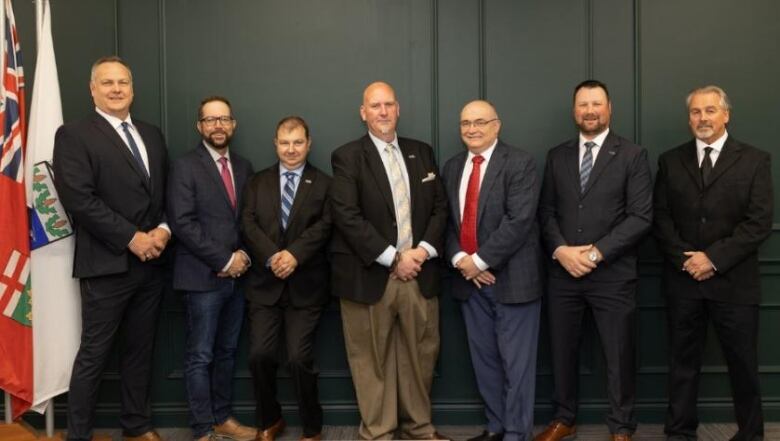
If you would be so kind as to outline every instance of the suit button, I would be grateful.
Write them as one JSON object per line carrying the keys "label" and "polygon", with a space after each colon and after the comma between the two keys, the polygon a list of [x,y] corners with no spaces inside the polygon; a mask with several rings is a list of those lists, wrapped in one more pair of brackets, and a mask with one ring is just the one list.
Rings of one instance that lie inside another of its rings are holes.
{"label": "suit button", "polygon": [[703,224],[707,222],[707,221],[706,217],[701,217],[701,223],[703,223]]}
{"label": "suit button", "polygon": [[584,207],[582,206],[584,205],[580,204],[579,203],[578,208],[582,209]]}
{"label": "suit button", "polygon": [[582,233],[583,231],[583,229],[581,228],[577,228],[577,232],[579,233]]}
{"label": "suit button", "polygon": [[398,225],[396,224],[398,223],[394,222],[391,224],[395,227]]}

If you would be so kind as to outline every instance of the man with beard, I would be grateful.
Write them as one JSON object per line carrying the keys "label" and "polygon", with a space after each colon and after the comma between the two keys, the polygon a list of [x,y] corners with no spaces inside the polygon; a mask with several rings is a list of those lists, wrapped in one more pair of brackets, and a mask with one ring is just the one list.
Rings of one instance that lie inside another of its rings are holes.
{"label": "man with beard", "polygon": [[231,396],[236,350],[245,308],[241,276],[245,273],[251,262],[241,239],[239,219],[242,191],[253,171],[250,163],[229,148],[236,124],[229,101],[224,97],[212,96],[204,99],[200,104],[196,128],[203,139],[195,148],[174,162],[170,171],[167,196],[167,213],[170,227],[178,240],[174,269],[173,289],[182,290],[185,309],[186,341],[184,368],[185,389],[190,409],[190,424],[195,439],[204,441],[215,435],[240,441],[255,439],[256,429],[239,424],[231,415]]}
{"label": "man with beard", "polygon": [[635,385],[635,292],[637,280],[637,255],[639,242],[652,226],[652,181],[645,149],[610,131],[611,105],[606,85],[593,79],[579,83],[574,92],[573,114],[580,136],[551,149],[548,154],[539,207],[543,240],[549,253],[548,307],[554,386],[554,418],[548,428],[535,437],[535,441],[554,441],[574,437],[576,422],[579,355],[582,322],[586,308],[591,310],[601,341],[607,368],[607,389],[610,408],[606,420],[613,440],[629,441],[637,425],[634,415]]}
{"label": "man with beard", "polygon": [[760,277],[757,247],[772,233],[773,205],[770,158],[769,154],[733,138],[726,128],[730,118],[730,104],[726,93],[718,86],[707,86],[692,91],[687,98],[689,126],[695,138],[661,155],[654,196],[655,221],[654,232],[664,256],[663,285],[666,296],[671,347],[669,359],[669,400],[665,428],[669,440],[695,440],[698,423],[696,406],[703,349],[709,321],[713,324],[727,364],[732,391],[738,431],[732,441],[755,441],[763,439],[764,428],[758,371],[757,340],[759,325]]}

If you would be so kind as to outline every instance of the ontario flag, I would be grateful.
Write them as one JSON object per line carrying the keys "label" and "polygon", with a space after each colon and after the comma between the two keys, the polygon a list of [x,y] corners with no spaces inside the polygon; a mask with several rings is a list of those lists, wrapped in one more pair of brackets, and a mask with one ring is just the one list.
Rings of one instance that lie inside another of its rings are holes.
{"label": "ontario flag", "polygon": [[2,82],[0,88],[0,141],[2,152],[0,159],[0,387],[11,395],[14,419],[30,408],[33,397],[33,347],[31,286],[30,269],[30,237],[25,192],[25,119],[24,78],[20,48],[10,0],[5,0],[1,11],[3,40],[0,45],[0,64],[2,68]]}

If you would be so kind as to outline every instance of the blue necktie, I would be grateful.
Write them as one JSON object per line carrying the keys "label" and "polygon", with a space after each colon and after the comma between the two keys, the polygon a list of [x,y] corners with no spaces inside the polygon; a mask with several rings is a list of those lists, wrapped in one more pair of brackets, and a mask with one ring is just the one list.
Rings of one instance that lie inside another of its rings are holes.
{"label": "blue necktie", "polygon": [[149,178],[149,173],[144,163],[138,147],[128,128],[129,124],[126,122],[122,122],[121,125],[123,129],[127,142],[127,143],[131,150],[133,156],[142,170],[143,170],[147,179]]}
{"label": "blue necktie", "polygon": [[282,195],[281,206],[281,215],[282,229],[286,231],[291,208],[292,208],[295,194],[294,181],[297,175],[293,172],[288,171],[284,173],[286,180]]}
{"label": "blue necktie", "polygon": [[581,192],[584,193],[593,165],[592,147],[597,146],[593,141],[589,141],[584,143],[586,150],[584,155],[582,161],[580,169],[580,176]]}

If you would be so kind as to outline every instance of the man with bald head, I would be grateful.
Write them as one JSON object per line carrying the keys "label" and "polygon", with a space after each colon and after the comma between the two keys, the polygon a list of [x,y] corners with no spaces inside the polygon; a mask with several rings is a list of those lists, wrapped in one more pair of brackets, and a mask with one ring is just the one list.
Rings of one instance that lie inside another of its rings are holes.
{"label": "man with bald head", "polygon": [[479,390],[485,404],[487,430],[468,441],[530,440],[532,436],[537,346],[542,288],[541,251],[536,213],[540,184],[533,157],[526,152],[506,144],[498,138],[501,122],[494,107],[488,101],[476,100],[465,105],[460,114],[460,134],[466,149],[450,159],[444,166],[443,177],[450,207],[450,213],[446,239],[445,258],[459,274],[453,277],[452,295],[460,301],[467,332],[470,352]]}
{"label": "man with bald head", "polygon": [[374,82],[365,89],[359,114],[369,130],[367,134],[336,149],[331,158],[334,175],[330,190],[334,230],[331,246],[332,284],[334,295],[340,297],[345,343],[361,416],[359,434],[362,439],[393,439],[398,428],[403,439],[443,439],[431,423],[430,390],[433,372],[439,349],[439,321],[438,298],[440,279],[438,257],[442,255],[446,217],[446,200],[432,148],[423,142],[397,136],[396,131],[400,110],[393,88],[385,82]]}

